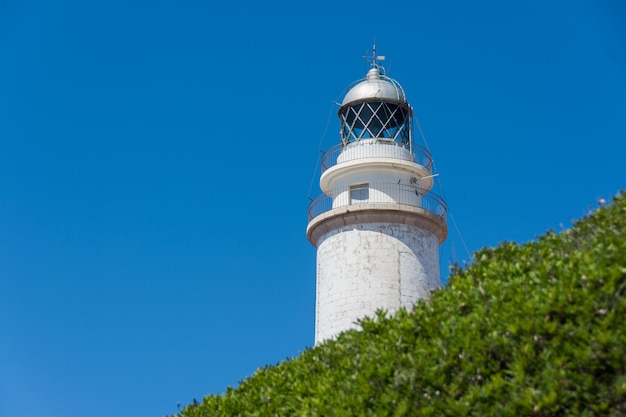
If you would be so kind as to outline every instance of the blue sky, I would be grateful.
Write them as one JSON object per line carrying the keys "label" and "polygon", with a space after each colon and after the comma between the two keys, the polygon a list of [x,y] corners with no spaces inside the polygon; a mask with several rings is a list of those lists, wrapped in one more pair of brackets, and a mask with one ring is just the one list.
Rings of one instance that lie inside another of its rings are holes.
{"label": "blue sky", "polygon": [[469,261],[462,239],[470,251],[507,241],[527,242],[549,229],[562,229],[626,185],[626,5],[618,0],[501,2],[497,1],[303,2],[225,2],[21,1],[0,1],[0,417],[163,416],[205,394],[222,392],[262,366],[293,357],[314,342],[315,251],[305,238],[308,198],[317,195],[318,153],[338,142],[337,105],[345,86],[364,75],[369,66],[363,58],[375,37],[389,75],[401,82],[419,119],[440,176],[440,186],[463,237],[451,225],[449,238],[441,250],[442,271],[453,261]]}

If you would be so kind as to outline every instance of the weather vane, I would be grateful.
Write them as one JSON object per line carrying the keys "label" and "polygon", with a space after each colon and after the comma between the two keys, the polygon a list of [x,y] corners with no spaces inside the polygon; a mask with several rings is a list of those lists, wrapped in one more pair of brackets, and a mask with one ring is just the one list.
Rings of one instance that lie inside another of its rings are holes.
{"label": "weather vane", "polygon": [[371,56],[367,56],[367,55],[362,57],[370,62],[372,67],[378,67],[377,61],[383,61],[385,60],[385,56],[378,56],[376,50],[376,45],[375,41],[374,44],[372,48],[372,54]]}

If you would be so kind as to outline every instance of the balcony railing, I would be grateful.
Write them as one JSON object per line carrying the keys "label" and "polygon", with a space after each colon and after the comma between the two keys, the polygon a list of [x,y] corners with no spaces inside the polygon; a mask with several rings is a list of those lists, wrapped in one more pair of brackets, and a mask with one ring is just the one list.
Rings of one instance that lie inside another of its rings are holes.
{"label": "balcony railing", "polygon": [[332,147],[325,152],[322,159],[322,172],[339,163],[365,158],[396,158],[406,160],[417,163],[425,167],[429,173],[432,172],[432,158],[430,152],[425,148],[414,144],[412,150],[399,143],[375,139],[357,141],[345,145],[340,143]]}
{"label": "balcony railing", "polygon": [[413,185],[400,184],[394,183],[369,183],[367,186],[367,192],[364,193],[364,184],[351,189],[349,186],[334,189],[331,197],[325,194],[321,194],[310,203],[308,211],[308,217],[309,221],[322,214],[335,208],[347,206],[353,206],[361,204],[374,204],[378,203],[397,204],[402,204],[420,208],[429,212],[445,222],[447,211],[447,207],[445,202],[441,197],[436,194]]}

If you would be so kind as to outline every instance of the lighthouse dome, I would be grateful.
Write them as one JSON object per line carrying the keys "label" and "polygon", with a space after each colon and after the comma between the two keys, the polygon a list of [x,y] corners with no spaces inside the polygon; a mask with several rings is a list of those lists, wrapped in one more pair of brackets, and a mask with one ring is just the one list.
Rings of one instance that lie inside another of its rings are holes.
{"label": "lighthouse dome", "polygon": [[400,85],[392,79],[381,74],[379,67],[373,67],[368,72],[364,80],[352,87],[345,96],[342,102],[342,106],[356,101],[360,101],[369,99],[398,101],[406,103],[405,95]]}

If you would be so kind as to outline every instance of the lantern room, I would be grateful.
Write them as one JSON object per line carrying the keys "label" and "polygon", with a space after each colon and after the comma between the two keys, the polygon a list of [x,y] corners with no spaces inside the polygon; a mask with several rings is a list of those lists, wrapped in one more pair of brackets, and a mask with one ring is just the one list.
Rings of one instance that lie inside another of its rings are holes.
{"label": "lantern room", "polygon": [[344,98],[338,113],[341,126],[340,130],[341,142],[345,146],[352,142],[356,142],[366,139],[373,139],[379,142],[389,142],[411,148],[411,121],[412,111],[406,100],[404,92],[399,83],[383,74],[380,67],[374,64],[364,79],[357,82],[348,92]]}

